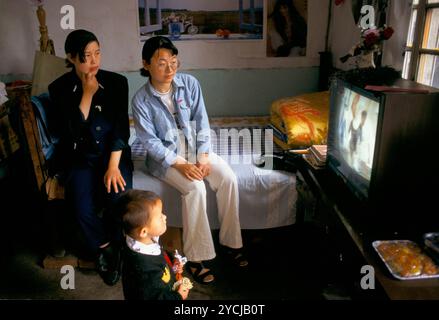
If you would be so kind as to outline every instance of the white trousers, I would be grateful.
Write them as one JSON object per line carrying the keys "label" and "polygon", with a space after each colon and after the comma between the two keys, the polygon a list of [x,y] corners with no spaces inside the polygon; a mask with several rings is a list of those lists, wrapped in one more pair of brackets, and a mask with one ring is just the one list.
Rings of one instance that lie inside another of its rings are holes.
{"label": "white trousers", "polygon": [[[181,192],[182,196],[183,247],[184,253],[189,261],[199,261],[212,259],[216,256],[211,231],[208,220],[206,208],[206,187],[204,181],[195,180],[190,181],[174,168],[170,167],[167,171],[165,176],[164,181]],[[209,175],[204,179],[208,181],[211,188],[216,194],[218,209],[218,219],[220,224],[219,239],[220,244],[236,249],[242,247],[242,241],[239,217],[239,197],[237,180],[236,176],[228,164],[220,157],[214,153],[210,153],[211,171]]]}

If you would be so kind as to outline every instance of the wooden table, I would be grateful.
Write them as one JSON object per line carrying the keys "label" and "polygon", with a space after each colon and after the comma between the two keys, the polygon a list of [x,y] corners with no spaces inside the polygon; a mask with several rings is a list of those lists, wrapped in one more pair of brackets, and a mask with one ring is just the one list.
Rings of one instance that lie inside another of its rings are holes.
{"label": "wooden table", "polygon": [[[388,298],[394,300],[424,300],[439,299],[439,279],[413,280],[399,280],[393,277],[372,247],[373,240],[391,240],[396,239],[413,240],[419,244],[419,237],[411,239],[402,234],[398,234],[392,227],[377,227],[378,222],[360,218],[355,207],[355,201],[350,198],[348,194],[348,190],[334,182],[330,174],[327,169],[318,170],[314,169],[304,160],[298,160],[298,186],[302,189],[301,183],[306,184],[305,188],[312,193],[319,205],[312,205],[318,208],[324,207],[326,212],[329,212],[326,219],[332,220],[328,224],[335,223],[342,227],[349,235],[355,246],[359,251],[364,260],[364,264],[372,266],[374,269],[376,281],[380,284]],[[430,232],[433,230],[415,230],[418,235],[424,232]],[[315,219],[319,219],[319,213],[314,212]],[[301,217],[306,220],[306,217]]]}

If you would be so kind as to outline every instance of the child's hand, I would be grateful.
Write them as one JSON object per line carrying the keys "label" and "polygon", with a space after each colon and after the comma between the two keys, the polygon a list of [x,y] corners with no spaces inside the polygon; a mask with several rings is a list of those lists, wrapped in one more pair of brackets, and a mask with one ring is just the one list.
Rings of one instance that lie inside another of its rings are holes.
{"label": "child's hand", "polygon": [[185,277],[180,280],[174,283],[173,288],[173,290],[178,292],[181,296],[184,301],[187,297],[189,292],[189,290],[193,288],[193,284],[192,283],[188,278]]}
{"label": "child's hand", "polygon": [[183,300],[186,300],[188,296],[188,294],[190,289],[189,289],[183,284],[181,284],[178,289],[177,292],[181,295]]}

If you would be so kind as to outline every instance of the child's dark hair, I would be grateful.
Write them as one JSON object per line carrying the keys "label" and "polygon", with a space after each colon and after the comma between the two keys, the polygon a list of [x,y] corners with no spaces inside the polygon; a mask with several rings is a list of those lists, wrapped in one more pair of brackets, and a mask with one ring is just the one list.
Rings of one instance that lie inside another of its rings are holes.
{"label": "child's dark hair", "polygon": [[[71,58],[76,58],[74,57],[79,56],[79,61],[84,64],[85,60],[85,50],[88,44],[95,41],[99,44],[97,37],[91,32],[83,29],[78,29],[70,32],[66,39],[65,44],[65,53],[71,55]],[[74,65],[66,58],[66,67],[73,67]]]}
{"label": "child's dark hair", "polygon": [[[151,63],[151,59],[154,54],[157,50],[162,48],[171,50],[173,55],[178,55],[178,50],[169,38],[162,36],[156,36],[146,40],[143,46],[142,53],[142,60],[145,60],[149,64]],[[150,77],[150,72],[141,67],[140,71],[141,75],[145,77]]]}
{"label": "child's dark hair", "polygon": [[122,221],[123,229],[126,234],[131,235],[134,230],[141,228],[148,224],[152,208],[156,205],[159,200],[161,200],[159,196],[153,192],[133,189],[124,193],[119,199],[116,207],[117,212],[122,216]]}

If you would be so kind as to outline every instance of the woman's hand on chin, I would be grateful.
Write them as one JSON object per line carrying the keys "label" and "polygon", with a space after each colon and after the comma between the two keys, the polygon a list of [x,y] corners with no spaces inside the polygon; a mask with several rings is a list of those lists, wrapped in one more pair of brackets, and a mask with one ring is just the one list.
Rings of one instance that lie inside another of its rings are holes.
{"label": "woman's hand on chin", "polygon": [[80,78],[82,83],[83,93],[92,96],[98,91],[99,85],[95,75],[91,72],[87,73],[82,73],[80,74]]}

